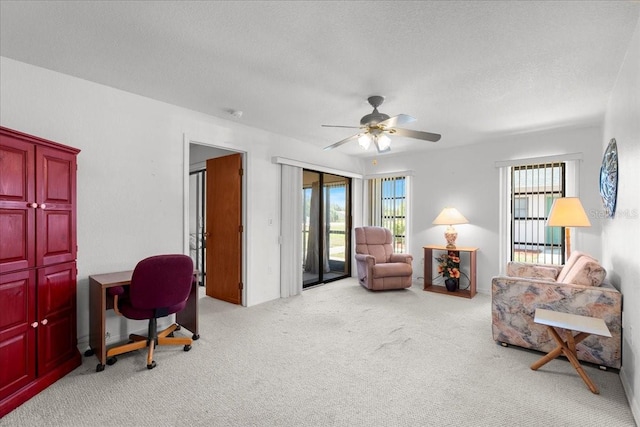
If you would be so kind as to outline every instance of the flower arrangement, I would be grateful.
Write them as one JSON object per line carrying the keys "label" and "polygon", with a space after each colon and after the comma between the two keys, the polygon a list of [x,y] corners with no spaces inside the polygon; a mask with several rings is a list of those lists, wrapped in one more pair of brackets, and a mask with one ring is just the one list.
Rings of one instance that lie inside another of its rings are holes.
{"label": "flower arrangement", "polygon": [[450,278],[459,279],[461,274],[459,268],[460,264],[460,260],[459,256],[455,255],[455,251],[449,251],[448,253],[434,258],[438,263],[438,274],[441,274],[445,278]]}

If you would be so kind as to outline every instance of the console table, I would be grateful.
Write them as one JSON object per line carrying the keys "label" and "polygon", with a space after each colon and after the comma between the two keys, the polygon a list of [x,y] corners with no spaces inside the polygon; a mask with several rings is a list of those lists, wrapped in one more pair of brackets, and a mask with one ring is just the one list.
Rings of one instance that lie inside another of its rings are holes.
{"label": "console table", "polygon": [[[445,246],[435,245],[428,245],[423,247],[424,251],[424,290],[426,291],[447,294],[467,298],[473,298],[476,294],[476,267],[477,261],[476,254],[479,248],[471,247],[457,247],[454,249],[449,249]],[[455,291],[449,291],[443,286],[435,285],[432,281],[434,276],[433,273],[434,251],[452,252],[456,252],[461,259],[461,265],[464,261],[462,254],[467,254],[464,258],[468,258],[469,268],[469,285],[468,289],[459,289]]]}

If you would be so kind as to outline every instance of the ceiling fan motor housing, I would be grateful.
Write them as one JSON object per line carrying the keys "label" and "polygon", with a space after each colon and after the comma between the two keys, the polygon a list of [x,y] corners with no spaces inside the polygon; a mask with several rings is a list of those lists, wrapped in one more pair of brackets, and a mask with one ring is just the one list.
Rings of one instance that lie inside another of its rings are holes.
{"label": "ceiling fan motor housing", "polygon": [[390,118],[390,116],[384,113],[380,113],[377,109],[384,101],[385,98],[382,96],[370,96],[368,99],[369,104],[374,108],[373,112],[362,117],[359,123],[363,126],[367,125],[370,126],[374,126],[381,122]]}
{"label": "ceiling fan motor housing", "polygon": [[383,113],[379,113],[375,107],[373,112],[362,117],[359,123],[363,126],[374,126],[381,122],[390,118],[390,116]]}

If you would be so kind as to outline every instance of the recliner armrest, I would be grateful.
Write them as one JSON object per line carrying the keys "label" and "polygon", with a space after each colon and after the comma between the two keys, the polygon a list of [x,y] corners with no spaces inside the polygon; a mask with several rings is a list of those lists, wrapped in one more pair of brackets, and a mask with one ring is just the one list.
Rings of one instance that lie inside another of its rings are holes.
{"label": "recliner armrest", "polygon": [[389,262],[405,262],[403,263],[411,264],[413,260],[413,256],[411,254],[401,253],[395,253],[390,255]]}
{"label": "recliner armrest", "polygon": [[355,254],[355,257],[356,261],[365,262],[369,264],[370,262],[373,266],[375,263],[375,257],[371,255],[365,254]]}

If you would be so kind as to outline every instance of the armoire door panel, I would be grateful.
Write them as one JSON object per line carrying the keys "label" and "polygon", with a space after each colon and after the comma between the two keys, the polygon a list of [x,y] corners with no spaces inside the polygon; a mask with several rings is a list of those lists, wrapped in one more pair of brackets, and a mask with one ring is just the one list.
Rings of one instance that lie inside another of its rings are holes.
{"label": "armoire door panel", "polygon": [[36,329],[32,325],[36,317],[36,293],[35,274],[33,270],[28,270],[0,275],[0,337],[0,396],[0,400],[27,384],[35,378],[36,374],[35,360],[36,340]]}
{"label": "armoire door panel", "polygon": [[34,166],[34,145],[4,134],[0,134],[0,237],[0,274],[6,272],[29,268],[35,266],[35,206],[35,186],[33,182]]}
{"label": "armoire door panel", "polygon": [[34,196],[34,188],[32,179],[34,172],[34,145],[4,134],[0,134],[0,203],[7,201],[30,203],[35,201]]}
{"label": "armoire door panel", "polygon": [[36,154],[36,167],[37,197],[39,203],[62,205],[70,205],[74,203],[73,196],[75,192],[76,158],[73,154],[59,151],[46,147],[38,147]]}
{"label": "armoire door panel", "polygon": [[72,262],[38,269],[38,312],[37,319],[39,323],[38,328],[38,376],[60,364],[60,360],[67,360],[76,350],[76,263]]}
{"label": "armoire door panel", "polygon": [[68,204],[72,203],[72,173],[71,168],[73,165],[73,158],[69,159],[61,159],[54,157],[43,155],[43,161],[44,175],[42,203],[59,203]]}
{"label": "armoire door panel", "polygon": [[25,333],[16,335],[10,338],[0,341],[0,357],[3,361],[0,368],[0,400],[6,398],[16,391],[27,385],[36,378],[35,349],[35,331],[30,331]]}
{"label": "armoire door panel", "polygon": [[0,245],[0,274],[8,272],[30,268],[35,265],[35,230],[33,226],[35,214],[34,209],[28,208],[14,208],[6,207],[0,209]]}
{"label": "armoire door panel", "polygon": [[76,257],[75,236],[75,230],[73,216],[73,212],[69,210],[45,209],[38,209],[36,222],[38,238],[37,257],[38,265],[50,265],[58,263],[73,261]]}
{"label": "armoire door panel", "polygon": [[73,154],[59,151],[46,147],[39,147],[36,151],[36,192],[39,206],[36,210],[37,243],[36,265],[49,265],[76,260],[76,236],[74,200],[76,181],[76,159]]}

